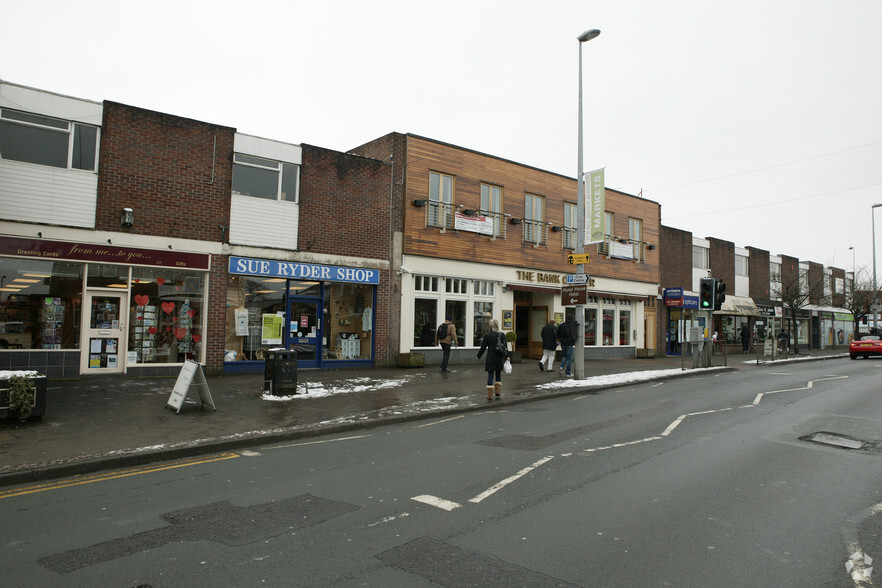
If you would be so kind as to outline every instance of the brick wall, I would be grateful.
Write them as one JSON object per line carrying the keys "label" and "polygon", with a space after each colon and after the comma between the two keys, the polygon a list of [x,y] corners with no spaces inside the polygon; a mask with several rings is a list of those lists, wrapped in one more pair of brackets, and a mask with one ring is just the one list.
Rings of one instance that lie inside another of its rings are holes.
{"label": "brick wall", "polygon": [[[389,262],[393,255],[392,236],[398,220],[392,216],[392,166],[380,160],[330,150],[309,145],[302,145],[301,189],[300,194],[300,242],[302,251],[325,254],[354,256]],[[375,313],[375,365],[390,365],[397,361],[398,339],[400,316],[400,289],[397,285],[399,278],[389,268],[380,272]]]}
{"label": "brick wall", "polygon": [[[100,153],[97,195],[96,226],[98,230],[130,232],[136,234],[214,241],[221,241],[220,225],[228,225],[232,169],[232,153],[234,129],[105,101]],[[134,225],[127,230],[120,225],[121,210],[126,207],[134,209]]]}
{"label": "brick wall", "polygon": [[766,300],[770,299],[770,254],[768,251],[759,249],[752,247],[748,247],[749,255],[749,296],[754,299],[762,299]]}
{"label": "brick wall", "polygon": [[735,254],[734,243],[711,237],[707,237],[710,244],[709,260],[711,273],[711,277],[721,279],[727,284],[727,293],[734,296],[735,286]]}

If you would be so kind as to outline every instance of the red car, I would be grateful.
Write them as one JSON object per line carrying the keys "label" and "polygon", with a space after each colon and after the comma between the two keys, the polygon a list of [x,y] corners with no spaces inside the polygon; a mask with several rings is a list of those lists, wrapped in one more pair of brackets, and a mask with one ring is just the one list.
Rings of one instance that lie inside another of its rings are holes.
{"label": "red car", "polygon": [[852,341],[849,346],[849,350],[850,358],[854,360],[859,356],[866,358],[870,356],[882,356],[882,337],[875,335],[866,335],[858,339]]}

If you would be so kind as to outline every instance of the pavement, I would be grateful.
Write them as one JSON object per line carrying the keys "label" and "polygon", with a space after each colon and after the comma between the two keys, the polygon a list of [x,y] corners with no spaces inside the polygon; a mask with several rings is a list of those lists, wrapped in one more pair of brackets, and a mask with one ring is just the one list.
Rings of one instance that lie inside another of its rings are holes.
{"label": "pavement", "polygon": [[[112,376],[48,381],[46,414],[26,422],[0,421],[0,486],[23,484],[166,460],[171,460],[350,431],[394,423],[488,409],[565,395],[593,393],[639,381],[692,376],[705,370],[691,368],[691,357],[676,356],[647,359],[606,359],[585,361],[585,378],[577,381],[559,374],[557,363],[552,372],[539,371],[536,359],[514,364],[513,374],[504,374],[501,398],[487,402],[484,364],[450,365],[451,373],[441,373],[438,366],[419,368],[378,367],[331,370],[299,370],[296,396],[276,396],[264,393],[263,373],[207,377],[207,386],[216,410],[202,404],[197,388],[191,388],[179,412],[167,406],[177,379]],[[763,358],[739,353],[726,356],[714,354],[711,369],[761,369],[771,364]],[[848,358],[847,349],[805,350],[790,359],[811,360]]]}

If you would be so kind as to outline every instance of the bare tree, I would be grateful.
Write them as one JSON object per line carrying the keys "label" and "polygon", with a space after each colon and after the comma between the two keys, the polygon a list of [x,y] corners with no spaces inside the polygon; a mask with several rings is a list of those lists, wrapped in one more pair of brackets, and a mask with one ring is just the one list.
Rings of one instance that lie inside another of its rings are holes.
{"label": "bare tree", "polygon": [[864,268],[857,270],[857,274],[854,278],[854,282],[849,291],[845,292],[845,302],[843,307],[850,311],[853,316],[853,336],[856,340],[859,336],[859,324],[861,319],[867,316],[871,316],[874,297],[872,278],[869,271]]}
{"label": "bare tree", "polygon": [[800,311],[811,304],[821,305],[828,303],[824,288],[823,277],[819,280],[809,281],[803,272],[798,273],[802,275],[789,280],[783,279],[773,291],[772,295],[781,299],[789,320],[789,331],[792,336],[795,354],[799,354],[799,336],[797,316]]}

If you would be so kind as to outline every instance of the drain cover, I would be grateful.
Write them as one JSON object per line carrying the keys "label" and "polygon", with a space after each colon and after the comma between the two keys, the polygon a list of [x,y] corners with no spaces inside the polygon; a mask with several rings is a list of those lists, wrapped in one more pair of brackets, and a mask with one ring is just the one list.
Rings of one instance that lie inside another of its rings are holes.
{"label": "drain cover", "polygon": [[808,437],[808,440],[814,442],[849,449],[863,449],[867,444],[867,442],[850,438],[845,436],[829,433],[816,433]]}

